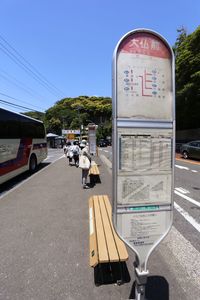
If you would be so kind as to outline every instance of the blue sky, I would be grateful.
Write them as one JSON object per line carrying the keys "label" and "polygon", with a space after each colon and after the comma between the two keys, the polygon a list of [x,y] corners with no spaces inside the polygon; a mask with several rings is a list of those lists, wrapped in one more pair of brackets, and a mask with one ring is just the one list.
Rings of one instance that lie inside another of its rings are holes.
{"label": "blue sky", "polygon": [[[75,97],[81,95],[112,96],[111,72],[112,58],[115,47],[120,38],[129,31],[138,28],[148,28],[156,31],[166,38],[172,47],[177,39],[177,29],[184,26],[190,34],[200,25],[200,0],[151,1],[117,0],[76,0],[72,1],[64,0],[1,0],[0,9],[0,99],[40,111],[44,111],[55,104],[55,102],[65,97]],[[5,106],[0,102],[0,106],[17,111],[24,110]],[[33,73],[36,69],[39,73],[35,81]],[[48,87],[44,82],[44,78],[48,80]],[[43,82],[39,79],[42,74]]]}

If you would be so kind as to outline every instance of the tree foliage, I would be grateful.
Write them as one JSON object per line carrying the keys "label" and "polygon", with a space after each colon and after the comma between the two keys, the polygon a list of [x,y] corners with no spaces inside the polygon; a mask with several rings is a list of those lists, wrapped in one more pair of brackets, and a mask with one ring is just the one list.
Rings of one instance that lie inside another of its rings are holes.
{"label": "tree foliage", "polygon": [[85,96],[80,96],[75,98],[65,98],[57,102],[54,106],[50,108],[46,111],[45,120],[45,124],[48,132],[52,132],[54,133],[61,134],[62,128],[67,129],[77,129],[81,127],[81,125],[86,126],[92,122],[98,125],[104,126],[107,122],[111,122],[112,107],[111,102],[111,98],[107,97],[99,97],[91,96],[93,97]]}
{"label": "tree foliage", "polygon": [[200,128],[200,119],[199,115],[200,109],[200,26],[191,34],[187,35],[186,30],[183,28],[178,31],[179,35],[176,41],[174,49],[176,58],[176,112],[177,128],[178,130],[183,129]]}
{"label": "tree foliage", "polygon": [[39,120],[44,121],[45,117],[45,113],[40,112],[36,111],[31,111],[29,112],[25,112],[21,113],[32,118]]}

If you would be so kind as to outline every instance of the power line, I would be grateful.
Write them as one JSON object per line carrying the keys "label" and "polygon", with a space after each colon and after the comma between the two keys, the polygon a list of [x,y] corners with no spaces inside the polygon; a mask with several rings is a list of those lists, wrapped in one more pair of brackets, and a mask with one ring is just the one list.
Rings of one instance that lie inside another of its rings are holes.
{"label": "power line", "polygon": [[44,99],[44,96],[43,96],[39,93],[35,91],[17,79],[1,69],[0,72],[2,72],[5,74],[0,74],[0,75],[3,79],[7,81],[13,85],[23,90],[30,95],[35,97],[37,94],[37,98],[38,96],[42,99]]}
{"label": "power line", "polygon": [[20,100],[19,99],[8,95],[4,93],[1,93],[0,91],[0,95],[4,96],[17,101],[30,105],[36,108],[38,108],[44,110],[46,110],[44,108],[30,104],[30,103]]}
{"label": "power line", "polygon": [[1,46],[3,46],[3,48],[0,48],[1,51],[5,54],[14,62],[21,68],[30,76],[34,79],[41,85],[45,88],[51,93],[55,96],[57,96],[57,94],[53,91],[45,84],[42,82],[40,78],[36,75],[23,63],[10,52],[6,47],[1,44],[3,43],[0,43]]}
{"label": "power line", "polygon": [[[39,73],[31,64],[11,46],[0,34],[0,37],[12,50],[13,51],[26,62],[26,63],[26,64],[19,59],[16,55],[11,52],[1,41],[0,44],[3,48],[0,48],[4,54],[5,54],[14,62],[21,68],[30,76],[33,78],[51,93],[55,96],[57,96],[57,91],[58,89],[53,85],[47,82],[46,83],[46,79],[42,79],[45,77],[43,75],[39,75],[42,73]],[[31,69],[32,68],[34,68],[35,70],[36,71],[32,71]],[[26,65],[27,64],[32,67],[30,68],[31,67],[29,67]],[[56,93],[55,91],[56,89]],[[59,92],[60,94],[60,91]]]}
{"label": "power line", "polygon": [[33,111],[38,112],[40,111],[34,110],[32,109],[27,107],[12,103],[8,101],[6,101],[2,99],[0,99],[0,102],[7,106],[12,106],[13,107],[25,109],[29,111]]}
{"label": "power line", "polygon": [[47,84],[51,86],[56,90],[63,95],[64,93],[53,84],[40,73],[26,58],[25,60],[25,57],[18,52],[15,48],[8,43],[8,41],[0,35],[0,39],[4,41],[19,57],[23,59],[24,62],[32,68],[35,72],[36,73],[42,78],[43,78],[45,82],[46,81]]}

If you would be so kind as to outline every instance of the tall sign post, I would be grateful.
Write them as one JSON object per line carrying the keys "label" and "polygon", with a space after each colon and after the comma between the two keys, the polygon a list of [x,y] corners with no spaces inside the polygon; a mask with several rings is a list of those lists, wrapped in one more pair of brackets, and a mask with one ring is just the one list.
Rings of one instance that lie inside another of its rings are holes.
{"label": "tall sign post", "polygon": [[172,49],[167,42],[160,34],[148,29],[136,29],[123,36],[116,47],[113,58],[113,186],[113,221],[115,228],[119,235],[124,241],[136,254],[136,265],[135,269],[136,279],[136,299],[145,299],[145,285],[148,273],[147,264],[149,256],[153,250],[167,234],[171,228],[173,217],[174,158],[175,148],[175,117],[174,74],[174,58]]}
{"label": "tall sign post", "polygon": [[89,123],[88,126],[88,130],[89,146],[89,150],[90,154],[95,155],[96,155],[96,125],[93,123]]}

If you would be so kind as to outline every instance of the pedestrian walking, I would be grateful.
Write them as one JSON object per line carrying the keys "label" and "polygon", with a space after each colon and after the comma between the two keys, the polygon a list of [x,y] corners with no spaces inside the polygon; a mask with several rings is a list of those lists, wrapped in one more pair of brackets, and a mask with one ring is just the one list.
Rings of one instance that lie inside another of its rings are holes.
{"label": "pedestrian walking", "polygon": [[67,142],[67,145],[65,150],[66,156],[68,159],[69,165],[73,164],[72,163],[72,161],[73,155],[71,142]]}
{"label": "pedestrian walking", "polygon": [[82,170],[82,183],[83,189],[87,189],[90,187],[87,184],[87,180],[91,163],[91,157],[89,153],[89,147],[87,145],[86,141],[82,141],[80,145],[82,148],[79,160],[79,166]]}
{"label": "pedestrian walking", "polygon": [[81,150],[87,145],[87,141],[83,139],[80,144],[80,146],[79,146]]}
{"label": "pedestrian walking", "polygon": [[79,159],[80,149],[76,141],[74,141],[72,147],[73,157],[75,166],[78,167],[79,165]]}

